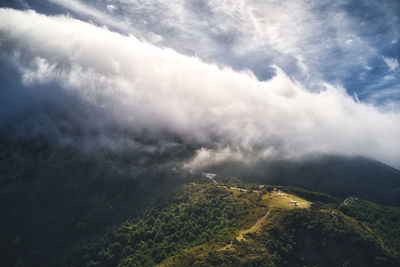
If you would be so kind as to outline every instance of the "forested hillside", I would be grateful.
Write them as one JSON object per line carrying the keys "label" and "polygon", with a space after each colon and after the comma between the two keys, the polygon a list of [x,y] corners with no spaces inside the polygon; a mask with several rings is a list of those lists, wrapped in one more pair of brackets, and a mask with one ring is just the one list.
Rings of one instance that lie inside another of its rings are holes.
{"label": "forested hillside", "polygon": [[180,170],[168,163],[163,164],[162,157],[157,158],[157,164],[127,155],[86,155],[69,148],[55,148],[38,139],[34,142],[3,142],[0,153],[1,179],[1,266],[182,266],[212,266],[216,265],[235,266],[291,266],[298,263],[308,266],[395,266],[399,264],[400,208],[393,206],[384,206],[349,195],[346,199],[340,197],[343,192],[334,196],[297,187],[244,182],[236,177],[219,174],[211,179],[199,173]]}
{"label": "forested hillside", "polygon": [[361,157],[351,157],[327,155],[315,155],[296,160],[275,160],[262,161],[252,164],[237,161],[218,163],[213,164],[209,168],[217,173],[229,176],[235,176],[239,177],[244,181],[278,185],[295,186],[314,191],[325,193],[335,197],[344,198],[350,196],[354,196],[373,201],[382,204],[400,206],[400,171],[381,162],[372,159]]}
{"label": "forested hillside", "polygon": [[[376,231],[354,217],[349,216],[339,210],[342,205],[334,202],[312,202],[294,195],[286,193],[274,187],[248,185],[246,189],[222,184],[192,182],[179,189],[171,196],[159,199],[147,208],[142,215],[133,220],[126,221],[100,238],[88,244],[82,244],[74,248],[65,258],[64,266],[217,266],[294,266],[300,264],[307,266],[396,266],[400,263],[397,248],[387,244],[391,240],[385,238],[382,231]],[[388,225],[386,231],[398,231],[399,225]],[[321,198],[321,194],[308,192],[310,198]]]}

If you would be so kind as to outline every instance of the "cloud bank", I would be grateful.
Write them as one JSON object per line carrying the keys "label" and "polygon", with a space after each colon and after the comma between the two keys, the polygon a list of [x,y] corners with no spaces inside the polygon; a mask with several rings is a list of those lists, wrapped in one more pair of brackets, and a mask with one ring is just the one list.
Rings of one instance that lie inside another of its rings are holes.
{"label": "cloud bank", "polygon": [[[187,55],[196,55],[207,62],[228,65],[237,70],[250,69],[261,81],[273,77],[273,69],[268,65],[277,64],[290,76],[306,85],[309,90],[317,91],[321,89],[319,85],[321,81],[342,84],[350,94],[357,93],[359,99],[381,106],[400,107],[399,90],[393,91],[393,87],[400,82],[400,76],[395,76],[390,80],[383,78],[392,72],[385,63],[385,58],[396,60],[400,55],[398,43],[400,42],[400,3],[396,0],[389,0],[385,2],[349,0],[332,1],[324,0],[314,1],[300,0],[296,1],[286,0],[277,1],[271,0],[260,1],[256,0],[200,0],[161,0],[135,1],[117,0],[111,2],[116,8],[111,14],[108,7],[110,0],[100,0],[95,3],[86,0],[47,0],[52,4],[80,19],[94,21],[100,25],[105,25],[125,34],[133,34],[140,39],[149,41],[154,44],[168,47]],[[381,98],[375,97],[378,91],[382,91]]]}
{"label": "cloud bank", "polygon": [[274,158],[284,159],[297,158],[309,154],[362,155],[400,166],[400,113],[380,110],[373,106],[355,100],[347,94],[344,88],[326,83],[319,84],[323,90],[311,92],[301,83],[291,78],[279,67],[273,65],[274,75],[270,80],[261,81],[250,71],[237,71],[225,66],[207,63],[196,57],[181,54],[171,49],[160,47],[138,39],[132,35],[128,36],[66,16],[47,16],[38,14],[33,11],[20,11],[9,9],[0,9],[0,28],[1,70],[9,68],[16,70],[12,77],[2,85],[1,93],[2,114],[0,120],[3,135],[24,137],[43,136],[57,143],[78,144],[88,150],[100,146],[106,149],[154,152],[164,148],[173,151],[178,145],[193,146],[193,158],[187,163],[188,167],[204,166],[207,162],[234,159],[246,161]]}

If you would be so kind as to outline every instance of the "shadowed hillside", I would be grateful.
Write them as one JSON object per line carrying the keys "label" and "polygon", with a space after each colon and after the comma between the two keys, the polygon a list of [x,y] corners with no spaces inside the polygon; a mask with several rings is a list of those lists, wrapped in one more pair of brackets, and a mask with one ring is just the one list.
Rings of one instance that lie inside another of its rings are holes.
{"label": "shadowed hillside", "polygon": [[[69,147],[54,147],[39,139],[32,141],[1,142],[0,163],[1,266],[151,266],[159,264],[169,266],[213,265],[258,266],[291,266],[295,263],[320,266],[397,266],[400,209],[363,201],[353,201],[348,205],[343,205],[341,197],[357,196],[384,202],[383,192],[396,192],[398,171],[382,164],[363,159],[327,158],[319,161],[285,164],[270,163],[264,170],[260,164],[252,170],[225,165],[211,180],[200,173],[180,171],[175,166],[172,159],[160,154],[155,161],[128,154],[86,154]],[[253,181],[267,181],[271,184],[295,185],[321,192],[313,192],[298,187],[272,186],[246,182],[234,177],[222,174],[236,172]],[[369,190],[370,185],[383,181],[373,190]],[[356,175],[362,175],[370,179],[359,179]]]}
{"label": "shadowed hillside", "polygon": [[380,162],[362,157],[314,156],[304,160],[294,161],[273,161],[263,162],[252,165],[248,165],[238,162],[226,163],[209,168],[215,172],[227,175],[238,176],[247,181],[279,185],[287,185],[296,186],[315,191],[326,193],[336,197],[344,198],[348,196],[357,196],[374,201],[379,203],[393,205],[400,205],[400,171]]}

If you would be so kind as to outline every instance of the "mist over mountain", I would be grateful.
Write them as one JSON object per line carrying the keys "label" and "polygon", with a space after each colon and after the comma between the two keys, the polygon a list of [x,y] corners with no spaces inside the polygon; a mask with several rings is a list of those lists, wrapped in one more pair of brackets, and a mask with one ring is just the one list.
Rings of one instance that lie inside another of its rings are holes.
{"label": "mist over mountain", "polygon": [[[0,219],[0,266],[210,266],[224,265],[241,266],[370,266],[397,266],[400,261],[400,68],[398,64],[400,35],[400,4],[395,0],[383,3],[355,0],[333,1],[255,1],[251,0],[203,1],[107,1],[61,0],[31,1],[3,1],[0,5]],[[203,173],[212,173],[212,180]]]}
{"label": "mist over mountain", "polygon": [[249,165],[234,161],[208,166],[208,169],[222,175],[231,176],[237,176],[246,181],[252,182],[299,187],[314,191],[323,192],[338,198],[345,198],[348,196],[353,196],[371,200],[379,203],[398,206],[400,202],[399,192],[400,188],[400,171],[378,161],[360,157],[348,157],[328,155],[320,155],[306,157],[299,160],[286,160],[264,161]]}
{"label": "mist over mountain", "polygon": [[[309,154],[321,154],[362,155],[396,165],[399,157],[399,113],[392,111],[383,111],[371,105],[355,101],[343,89],[326,83],[320,92],[309,92],[303,85],[287,76],[279,67],[275,66],[275,75],[270,80],[260,81],[248,71],[237,72],[228,67],[205,63],[196,58],[182,55],[170,49],[160,48],[130,36],[125,36],[72,18],[61,16],[53,17],[38,14],[32,11],[21,11],[1,9],[1,40],[3,69],[7,69],[2,93],[2,134],[9,137],[32,137],[43,136],[54,144],[74,144],[86,151],[102,148],[121,151],[128,150],[135,153],[163,151],[175,146],[188,143],[197,148],[188,166],[197,167],[215,161],[236,159],[246,161],[271,158],[284,159],[296,158]],[[139,140],[143,138],[159,145],[150,145]],[[171,136],[180,142],[167,140]]]}

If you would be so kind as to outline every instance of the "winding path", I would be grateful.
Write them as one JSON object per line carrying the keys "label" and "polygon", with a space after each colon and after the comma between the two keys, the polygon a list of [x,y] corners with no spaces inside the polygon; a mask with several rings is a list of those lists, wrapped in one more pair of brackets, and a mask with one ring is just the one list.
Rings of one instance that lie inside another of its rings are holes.
{"label": "winding path", "polygon": [[268,210],[264,216],[258,220],[257,221],[251,228],[243,231],[235,238],[238,240],[243,240],[245,235],[250,232],[254,232],[260,228],[262,223],[264,222],[269,215],[271,211],[272,210]]}
{"label": "winding path", "polygon": [[[245,239],[245,235],[250,232],[254,232],[259,229],[259,228],[269,215],[271,211],[272,210],[268,210],[265,215],[258,220],[257,221],[251,228],[241,231],[240,233],[236,238],[236,240],[240,241],[244,239]],[[220,250],[229,250],[232,246],[232,241],[231,243],[219,249]]]}

